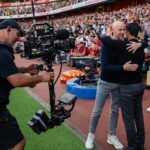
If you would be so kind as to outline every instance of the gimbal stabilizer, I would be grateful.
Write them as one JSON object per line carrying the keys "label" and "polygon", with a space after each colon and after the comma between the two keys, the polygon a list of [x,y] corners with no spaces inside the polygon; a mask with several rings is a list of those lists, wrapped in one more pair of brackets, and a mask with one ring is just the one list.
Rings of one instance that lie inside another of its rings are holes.
{"label": "gimbal stabilizer", "polygon": [[[28,124],[33,130],[34,131],[39,134],[42,132],[45,132],[47,129],[52,128],[61,124],[66,119],[71,116],[71,112],[73,109],[75,105],[75,103],[77,99],[77,97],[73,94],[66,92],[60,96],[57,106],[55,103],[55,95],[54,86],[58,79],[60,75],[59,75],[55,82],[51,81],[49,82],[48,87],[49,85],[50,101],[50,119],[47,115],[43,110],[38,110],[30,121],[28,121]],[[44,68],[43,65],[40,65],[36,67],[41,71],[44,70],[48,72],[52,72],[53,71],[52,66],[52,61],[50,58],[46,57],[44,59],[46,63],[47,67],[48,68]],[[65,109],[65,106],[69,106],[70,109]]]}

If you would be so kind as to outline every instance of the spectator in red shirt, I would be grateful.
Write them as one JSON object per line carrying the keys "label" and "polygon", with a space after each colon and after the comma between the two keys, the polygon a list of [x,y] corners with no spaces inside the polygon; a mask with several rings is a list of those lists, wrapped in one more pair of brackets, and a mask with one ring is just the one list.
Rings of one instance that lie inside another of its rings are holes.
{"label": "spectator in red shirt", "polygon": [[85,56],[88,49],[89,48],[85,47],[85,43],[81,38],[79,42],[80,43],[78,43],[76,51],[76,55],[77,57],[84,56]]}

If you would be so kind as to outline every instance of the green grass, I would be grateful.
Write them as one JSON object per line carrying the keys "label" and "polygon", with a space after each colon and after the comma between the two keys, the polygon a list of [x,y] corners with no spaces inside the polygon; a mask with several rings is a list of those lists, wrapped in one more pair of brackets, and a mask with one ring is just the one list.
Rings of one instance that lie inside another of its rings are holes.
{"label": "green grass", "polygon": [[72,132],[66,127],[63,125],[56,127],[52,129],[47,130],[47,132],[45,132],[39,135],[33,132],[29,126],[27,125],[27,121],[31,119],[36,111],[41,108],[45,111],[47,110],[36,101],[24,90],[20,88],[16,88],[16,89],[12,91],[10,98],[9,110],[10,110],[12,114],[16,117],[19,123],[21,129],[25,137],[27,142],[25,150],[85,150],[84,146],[84,142],[79,138]]}

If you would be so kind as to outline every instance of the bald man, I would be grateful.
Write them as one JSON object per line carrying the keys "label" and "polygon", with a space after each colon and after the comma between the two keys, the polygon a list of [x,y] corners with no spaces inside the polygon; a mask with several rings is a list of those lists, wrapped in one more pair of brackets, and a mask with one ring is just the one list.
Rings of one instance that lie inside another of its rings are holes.
{"label": "bald man", "polygon": [[[130,62],[127,62],[123,65],[119,65],[119,57],[118,59],[119,54],[118,51],[113,51],[106,46],[103,45],[101,51],[101,74],[97,84],[97,89],[96,98],[90,122],[89,131],[87,139],[85,143],[85,147],[88,149],[92,149],[94,145],[94,141],[97,124],[103,109],[105,103],[107,98],[108,98],[110,94],[111,98],[110,118],[109,127],[109,132],[108,136],[107,143],[112,145],[117,149],[121,149],[124,147],[123,146],[116,135],[116,131],[118,119],[119,102],[118,104],[118,102],[120,98],[119,89],[120,76],[120,72],[125,71],[135,71],[138,67],[138,65],[134,64],[130,64]],[[113,23],[112,28],[113,34],[113,38],[116,39],[123,39],[126,31],[125,26],[126,25],[121,22],[117,21],[118,22]]]}
{"label": "bald man", "polygon": [[135,63],[139,66],[137,70],[133,72],[128,72],[122,71],[120,75],[120,93],[121,97],[120,102],[119,101],[121,107],[123,118],[124,123],[126,131],[128,143],[128,147],[127,150],[144,150],[145,134],[143,117],[142,104],[142,100],[144,92],[144,86],[142,80],[142,71],[141,73],[143,63],[144,61],[144,47],[139,48],[133,53],[127,50],[126,45],[130,42],[138,42],[138,35],[140,31],[140,26],[136,23],[131,23],[127,25],[127,39],[129,40],[120,41],[114,40],[109,37],[102,39],[104,45],[106,45],[110,47],[110,49],[115,50],[119,52],[119,64],[123,64],[127,61],[131,61],[131,63]]}

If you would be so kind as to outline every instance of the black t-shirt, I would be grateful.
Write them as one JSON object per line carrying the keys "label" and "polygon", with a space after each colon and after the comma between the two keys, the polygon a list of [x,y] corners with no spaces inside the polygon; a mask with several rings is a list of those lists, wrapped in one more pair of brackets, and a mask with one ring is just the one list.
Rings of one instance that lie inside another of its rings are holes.
{"label": "black t-shirt", "polygon": [[142,47],[136,50],[134,53],[130,52],[126,49],[126,44],[127,44],[132,41],[133,42],[138,42],[138,40],[133,39],[129,41],[124,41],[124,46],[123,46],[123,42],[121,48],[122,46],[125,48],[121,50],[120,51],[119,63],[123,65],[124,64],[128,61],[132,60],[132,64],[138,64],[139,66],[139,68],[135,71],[126,71],[122,72],[120,77],[121,79],[121,84],[133,84],[142,82],[142,71],[141,73],[143,63],[144,61],[144,49]]}
{"label": "black t-shirt", "polygon": [[[12,84],[8,82],[9,81],[5,78],[7,77],[14,74],[18,73],[19,71],[14,62],[13,49],[14,48],[7,46],[9,45],[3,44],[0,43],[0,105],[6,100],[4,99],[8,99],[10,91],[14,88]],[[8,100],[5,101],[7,101],[6,104],[8,103]]]}

